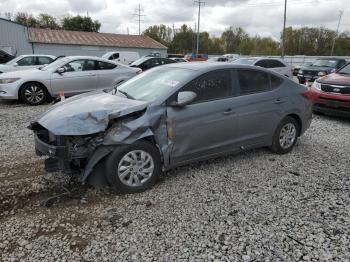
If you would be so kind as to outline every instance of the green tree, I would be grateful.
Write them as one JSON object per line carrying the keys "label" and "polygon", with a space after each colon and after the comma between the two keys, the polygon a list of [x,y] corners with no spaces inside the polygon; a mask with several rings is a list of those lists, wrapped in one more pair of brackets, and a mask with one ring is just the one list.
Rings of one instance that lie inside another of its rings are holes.
{"label": "green tree", "polygon": [[37,17],[36,22],[37,20],[37,27],[43,28],[56,29],[60,29],[60,25],[59,25],[54,17],[47,14],[41,14]]}
{"label": "green tree", "polygon": [[79,15],[75,16],[67,16],[63,18],[62,23],[62,29],[66,30],[79,31],[93,32],[97,32],[100,30],[101,24],[98,20],[93,21],[90,17],[84,17],[82,16]]}
{"label": "green tree", "polygon": [[172,32],[171,28],[162,24],[160,25],[155,25],[151,26],[144,31],[143,34],[144,35],[148,36],[157,41],[161,43],[166,46],[168,46],[172,40]]}
{"label": "green tree", "polygon": [[182,25],[179,31],[180,32],[177,32],[169,46],[169,52],[174,53],[178,53],[185,54],[193,51],[194,49],[195,38],[195,34],[192,29],[185,24],[183,25]]}

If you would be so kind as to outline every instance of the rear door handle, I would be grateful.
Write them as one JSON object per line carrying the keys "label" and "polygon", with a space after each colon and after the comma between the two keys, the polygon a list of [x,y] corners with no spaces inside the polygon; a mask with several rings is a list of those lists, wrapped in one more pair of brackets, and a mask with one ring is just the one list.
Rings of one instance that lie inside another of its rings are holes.
{"label": "rear door handle", "polygon": [[228,115],[236,113],[231,109],[233,108],[230,108],[223,112],[224,115]]}
{"label": "rear door handle", "polygon": [[276,104],[281,104],[286,102],[286,100],[282,99],[278,98],[280,99],[277,99],[273,102]]}

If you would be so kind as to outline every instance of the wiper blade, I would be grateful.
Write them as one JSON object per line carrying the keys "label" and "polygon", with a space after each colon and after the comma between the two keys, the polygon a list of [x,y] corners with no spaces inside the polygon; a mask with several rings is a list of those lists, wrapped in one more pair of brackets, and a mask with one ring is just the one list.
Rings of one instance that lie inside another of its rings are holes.
{"label": "wiper blade", "polygon": [[129,99],[135,100],[135,98],[127,93],[127,92],[120,90],[117,89],[117,91],[124,95],[125,96]]}

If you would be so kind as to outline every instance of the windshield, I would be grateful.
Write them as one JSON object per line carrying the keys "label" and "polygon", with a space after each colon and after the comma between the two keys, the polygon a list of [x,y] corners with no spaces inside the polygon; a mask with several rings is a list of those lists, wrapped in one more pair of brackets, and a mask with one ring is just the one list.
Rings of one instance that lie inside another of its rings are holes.
{"label": "windshield", "polygon": [[130,66],[138,66],[144,62],[145,61],[151,58],[148,57],[143,57],[139,59],[130,64]]}
{"label": "windshield", "polygon": [[182,85],[189,80],[193,72],[192,70],[180,68],[166,67],[159,67],[150,70],[139,75],[124,83],[117,87],[117,90],[124,94],[124,95],[134,99],[139,100],[150,102],[154,101],[158,98],[174,90],[179,86]]}
{"label": "windshield", "polygon": [[336,67],[336,66],[338,62],[338,60],[331,60],[319,59],[321,60],[316,60],[312,65],[312,66],[325,67],[332,67],[332,68]]}
{"label": "windshield", "polygon": [[350,64],[347,65],[338,71],[337,73],[342,74],[350,75]]}
{"label": "windshield", "polygon": [[255,63],[256,61],[256,59],[251,59],[248,58],[244,59],[238,59],[233,62],[235,64],[247,65],[251,65]]}
{"label": "windshield", "polygon": [[53,62],[52,63],[42,67],[40,67],[40,70],[44,71],[51,70],[55,70],[61,66],[62,65],[70,61],[70,59],[68,58],[62,58],[60,59],[59,59]]}
{"label": "windshield", "polygon": [[19,56],[19,57],[13,59],[7,62],[6,65],[12,65],[16,63],[18,61],[23,58],[23,56]]}

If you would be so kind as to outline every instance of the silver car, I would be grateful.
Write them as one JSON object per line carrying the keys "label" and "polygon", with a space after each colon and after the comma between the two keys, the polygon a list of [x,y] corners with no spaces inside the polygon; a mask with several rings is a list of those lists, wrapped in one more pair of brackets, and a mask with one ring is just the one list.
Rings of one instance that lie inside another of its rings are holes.
{"label": "silver car", "polygon": [[0,67],[0,73],[3,73],[17,71],[25,70],[42,67],[43,66],[49,64],[54,61],[57,57],[50,55],[39,55],[35,54],[37,55],[22,55],[13,59],[5,64],[1,64]]}
{"label": "silver car", "polygon": [[48,172],[60,170],[69,173],[75,173],[81,181],[96,185],[109,185],[120,193],[140,192],[152,186],[162,172],[184,164],[258,147],[270,147],[272,151],[281,154],[290,152],[299,138],[310,126],[312,114],[312,107],[308,89],[276,73],[258,67],[235,65],[227,63],[198,63],[194,62],[165,65],[150,70],[120,85],[110,92],[98,91],[74,97],[59,103],[28,126],[35,134],[35,147],[38,155],[48,157],[44,163]]}
{"label": "silver car", "polygon": [[33,105],[38,105],[43,103],[50,97],[58,96],[62,90],[66,96],[71,96],[93,90],[111,88],[115,85],[131,78],[142,71],[137,68],[132,68],[110,61],[101,58],[82,56],[73,56],[60,59],[46,66],[36,69],[14,72],[0,74],[0,99],[19,99],[26,103]]}
{"label": "silver car", "polygon": [[275,58],[261,57],[251,57],[249,58],[240,58],[232,62],[235,64],[250,65],[254,66],[258,66],[269,69],[287,77],[293,78],[292,71],[292,67],[284,62],[282,59]]}

